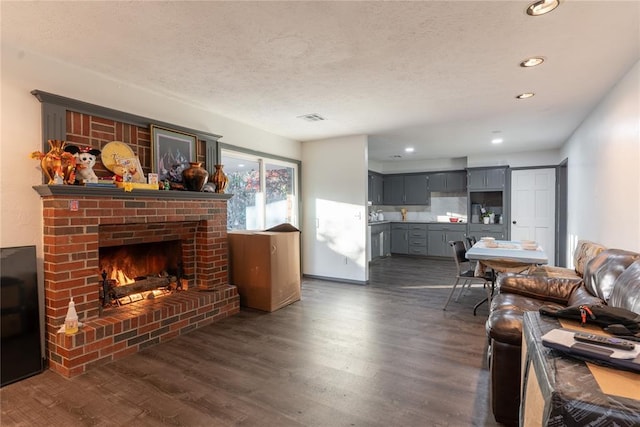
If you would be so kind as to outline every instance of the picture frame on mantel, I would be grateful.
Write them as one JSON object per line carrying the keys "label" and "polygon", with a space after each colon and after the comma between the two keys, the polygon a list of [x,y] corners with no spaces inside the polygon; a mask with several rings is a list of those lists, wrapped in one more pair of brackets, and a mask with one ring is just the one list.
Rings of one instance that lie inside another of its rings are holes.
{"label": "picture frame on mantel", "polygon": [[163,181],[167,180],[178,183],[183,183],[182,171],[190,167],[189,163],[195,161],[197,156],[197,135],[191,134],[151,124],[150,129],[151,136],[152,172],[158,174],[158,180]]}

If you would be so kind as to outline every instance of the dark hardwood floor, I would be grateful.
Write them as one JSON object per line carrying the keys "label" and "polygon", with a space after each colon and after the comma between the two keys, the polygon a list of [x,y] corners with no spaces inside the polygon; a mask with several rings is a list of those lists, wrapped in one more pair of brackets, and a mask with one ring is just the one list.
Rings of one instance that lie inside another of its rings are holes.
{"label": "dark hardwood floor", "polygon": [[442,307],[451,285],[455,268],[453,261],[409,258],[388,258],[373,262],[369,286],[314,280],[303,280],[302,300],[273,313],[244,309],[237,315],[158,345],[75,378],[66,379],[50,371],[4,387],[1,391],[1,426],[275,426],[496,426],[488,405],[488,377],[484,323],[487,313],[486,304],[473,316],[473,305],[485,295],[481,288],[472,288],[469,293],[443,311]]}

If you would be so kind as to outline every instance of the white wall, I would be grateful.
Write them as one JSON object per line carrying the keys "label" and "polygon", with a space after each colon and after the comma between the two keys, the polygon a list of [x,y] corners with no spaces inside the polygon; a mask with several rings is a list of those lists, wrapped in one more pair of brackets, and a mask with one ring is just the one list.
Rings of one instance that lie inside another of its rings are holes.
{"label": "white wall", "polygon": [[587,239],[601,243],[609,247],[640,251],[640,62],[637,62],[632,68],[605,97],[573,134],[564,147],[563,155],[568,157],[568,234],[572,240],[568,243],[574,246],[577,239]]}
{"label": "white wall", "polygon": [[369,170],[387,174],[392,173],[400,173],[423,172],[453,170],[459,170],[471,167],[503,166],[518,167],[549,166],[558,164],[563,160],[561,150],[546,150],[510,153],[500,153],[498,148],[494,152],[486,154],[476,155],[471,155],[467,157],[413,161],[387,161],[381,162],[369,160]]}
{"label": "white wall", "polygon": [[521,167],[552,166],[558,165],[563,159],[562,155],[560,150],[542,150],[538,151],[533,151],[501,154],[497,153],[493,153],[485,155],[468,156],[467,167],[498,166],[508,165],[512,168]]}
{"label": "white wall", "polygon": [[214,114],[177,100],[167,98],[86,70],[76,68],[57,61],[17,50],[9,46],[2,45],[1,101],[0,188],[0,247],[36,244],[41,255],[42,226],[40,198],[31,186],[41,184],[42,177],[37,161],[29,158],[30,152],[41,150],[41,104],[29,91],[36,89],[173,124],[216,134],[223,135],[221,141],[234,145],[299,160],[301,156],[301,146],[299,142],[287,139]]}
{"label": "white wall", "polygon": [[391,173],[403,173],[422,172],[435,171],[456,170],[460,170],[467,167],[467,157],[462,157],[460,158],[434,159],[409,161],[387,161],[376,163],[372,162],[370,166],[374,165],[378,167],[378,169],[374,169],[370,167],[370,169],[380,173],[390,174]]}
{"label": "white wall", "polygon": [[367,243],[367,136],[353,136],[302,143],[302,198],[303,274],[365,283],[368,279],[368,269],[366,253]]}

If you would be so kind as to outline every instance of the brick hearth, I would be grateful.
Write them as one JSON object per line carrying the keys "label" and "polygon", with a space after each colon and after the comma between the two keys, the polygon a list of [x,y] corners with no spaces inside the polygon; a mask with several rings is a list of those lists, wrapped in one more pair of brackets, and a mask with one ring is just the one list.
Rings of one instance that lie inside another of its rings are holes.
{"label": "brick hearth", "polygon": [[[127,193],[120,189],[110,189],[44,185],[34,187],[43,198],[44,238],[45,325],[49,368],[65,376],[71,377],[101,364],[136,352],[146,347],[169,339],[238,312],[239,300],[236,288],[228,284],[226,214],[227,195],[204,193],[140,190]],[[189,285],[188,290],[154,300],[147,300],[121,307],[107,309],[100,313],[99,291],[100,287],[99,247],[137,243],[159,242],[165,240],[182,240],[184,272]],[[74,299],[80,322],[85,323],[77,335],[67,336],[57,332],[63,323],[70,297]]]}

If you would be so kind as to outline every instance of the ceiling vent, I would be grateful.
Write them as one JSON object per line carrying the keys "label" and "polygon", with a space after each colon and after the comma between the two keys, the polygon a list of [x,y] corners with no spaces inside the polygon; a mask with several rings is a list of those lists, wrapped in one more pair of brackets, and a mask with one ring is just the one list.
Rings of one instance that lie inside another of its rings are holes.
{"label": "ceiling vent", "polygon": [[297,117],[306,121],[313,122],[322,121],[326,120],[325,118],[320,115],[316,113],[310,113],[312,114],[308,114],[302,115]]}

